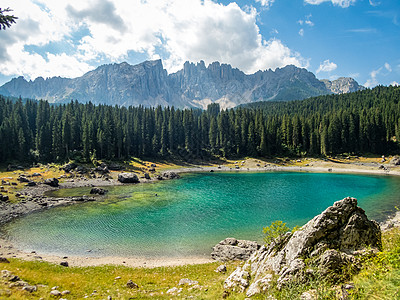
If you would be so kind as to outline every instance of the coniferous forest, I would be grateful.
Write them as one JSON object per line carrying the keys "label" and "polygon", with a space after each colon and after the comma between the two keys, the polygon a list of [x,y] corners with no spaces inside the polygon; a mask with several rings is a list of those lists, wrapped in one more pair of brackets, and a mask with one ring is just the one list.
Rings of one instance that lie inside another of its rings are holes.
{"label": "coniferous forest", "polygon": [[253,157],[334,155],[341,153],[365,154],[370,153],[379,155],[399,153],[400,125],[400,87],[379,87],[349,94],[319,96],[301,101],[281,102],[260,102],[227,110],[221,110],[218,104],[210,104],[207,110],[188,109],[133,107],[116,107],[104,105],[82,104],[72,100],[69,104],[54,105],[44,101],[13,99],[0,96],[0,163],[6,163],[13,161],[37,162],[66,161],[71,158],[86,161],[94,158],[101,159],[127,159],[131,157],[156,158],[208,158],[216,155],[229,158],[249,156]]}

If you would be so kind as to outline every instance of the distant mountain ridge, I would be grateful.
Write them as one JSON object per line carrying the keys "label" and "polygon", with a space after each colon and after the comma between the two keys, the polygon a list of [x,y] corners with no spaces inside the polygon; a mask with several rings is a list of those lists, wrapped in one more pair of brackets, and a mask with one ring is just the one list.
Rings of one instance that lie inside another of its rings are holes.
{"label": "distant mountain ridge", "polygon": [[22,77],[15,78],[0,87],[0,94],[7,96],[12,96],[36,99],[44,99],[54,103],[63,103],[75,100],[97,104],[102,104],[128,106],[133,105],[156,106],[195,107],[204,108],[211,103],[220,103],[222,107],[227,108],[258,101],[283,100],[298,100],[330,93],[345,93],[365,89],[352,78],[340,78],[334,81],[325,80],[319,81],[312,72],[290,65],[274,70],[257,71],[253,74],[248,75],[228,64],[211,63],[207,68],[203,60],[196,64],[187,61],[179,72],[170,74],[164,69],[161,60],[155,60],[133,65],[125,63],[103,65],[79,77],[71,79],[59,77],[45,79],[39,77],[33,81],[27,81]]}

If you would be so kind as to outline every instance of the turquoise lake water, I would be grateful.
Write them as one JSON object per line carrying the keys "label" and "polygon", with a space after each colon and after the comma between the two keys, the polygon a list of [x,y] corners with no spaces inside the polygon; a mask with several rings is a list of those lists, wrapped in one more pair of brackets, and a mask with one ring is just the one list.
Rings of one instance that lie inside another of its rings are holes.
{"label": "turquoise lake water", "polygon": [[[392,176],[373,176],[321,173],[270,172],[264,173],[211,173],[189,174],[178,180],[164,181],[148,184],[108,187],[109,193],[104,201],[86,203],[50,209],[18,219],[6,225],[2,231],[19,248],[30,251],[35,250],[40,253],[64,255],[103,256],[170,257],[209,256],[214,245],[226,237],[232,237],[262,241],[262,228],[276,220],[283,220],[291,227],[304,224],[336,201],[348,196],[355,197],[370,218],[381,220],[400,203],[400,178]],[[89,195],[90,187],[56,191],[57,196]]]}

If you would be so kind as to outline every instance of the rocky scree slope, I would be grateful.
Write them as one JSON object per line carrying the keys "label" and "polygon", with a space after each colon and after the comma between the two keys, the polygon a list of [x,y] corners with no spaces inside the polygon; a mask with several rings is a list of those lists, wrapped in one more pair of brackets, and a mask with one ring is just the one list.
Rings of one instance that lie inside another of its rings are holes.
{"label": "rocky scree slope", "polygon": [[362,209],[358,207],[356,199],[349,197],[335,203],[310,221],[299,230],[293,233],[289,232],[277,239],[267,246],[263,246],[250,257],[242,267],[238,267],[223,283],[226,290],[241,292],[245,291],[248,297],[267,291],[274,281],[280,287],[293,283],[304,282],[314,279],[338,282],[346,278],[346,269],[354,273],[360,270],[363,256],[373,255],[381,249],[381,232],[377,222],[369,220]]}
{"label": "rocky scree slope", "polygon": [[56,77],[45,79],[40,77],[32,81],[27,81],[22,77],[15,78],[0,87],[0,95],[46,100],[56,103],[64,103],[74,100],[99,104],[130,106],[142,105],[147,106],[174,106],[179,108],[190,107],[206,108],[208,104],[216,102],[224,108],[228,108],[247,103],[272,100],[297,100],[324,94],[340,93],[362,89],[352,78],[341,78],[336,81],[319,81],[314,74],[304,69],[291,65],[273,70],[259,71],[253,74],[248,75],[228,64],[212,63],[207,68],[203,60],[197,64],[186,62],[180,71],[169,75],[164,68],[161,60],[154,60],[135,65],[126,63],[103,65],[94,70],[87,73],[80,77],[71,79]]}

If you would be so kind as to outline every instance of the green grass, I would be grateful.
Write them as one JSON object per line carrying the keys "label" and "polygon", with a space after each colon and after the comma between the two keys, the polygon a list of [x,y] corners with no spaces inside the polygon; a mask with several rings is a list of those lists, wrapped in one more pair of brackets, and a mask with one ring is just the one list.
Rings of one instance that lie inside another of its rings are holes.
{"label": "green grass", "polygon": [[[172,267],[162,267],[149,269],[145,268],[132,268],[120,266],[80,267],[64,267],[44,262],[26,261],[11,258],[10,264],[1,264],[0,268],[9,270],[16,274],[22,279],[33,285],[39,285],[38,291],[33,293],[21,291],[15,288],[10,289],[1,284],[0,290],[8,289],[13,293],[7,299],[51,299],[49,294],[53,286],[59,286],[58,291],[70,290],[71,294],[64,297],[68,299],[83,299],[86,295],[93,299],[106,299],[110,295],[114,299],[127,299],[131,298],[144,299],[169,299],[174,297],[166,293],[171,287],[178,287],[179,279],[186,278],[198,281],[202,288],[190,290],[189,286],[182,286],[183,291],[178,295],[183,298],[191,295],[196,299],[212,299],[221,298],[223,291],[223,282],[228,275],[215,272],[220,263],[213,263],[198,265],[191,265]],[[129,289],[125,285],[129,279],[138,284],[140,289]],[[232,272],[239,263],[227,263],[228,273]],[[230,299],[243,299],[245,295],[235,295]],[[116,279],[119,275],[120,279]]]}
{"label": "green grass", "polygon": [[[68,299],[81,299],[88,295],[92,299],[107,299],[108,295],[115,299],[170,299],[175,297],[166,293],[171,287],[178,287],[179,279],[186,278],[198,281],[202,289],[192,289],[185,285],[178,298],[194,297],[192,299],[221,299],[224,292],[223,283],[230,273],[239,265],[244,263],[236,262],[227,263],[228,272],[223,274],[213,271],[221,264],[217,262],[198,265],[189,265],[173,267],[145,268],[132,268],[120,266],[72,267],[68,268],[40,261],[26,261],[18,259],[10,259],[10,264],[0,263],[0,270],[6,269],[18,275],[22,279],[33,285],[38,285],[38,290],[32,294],[15,288],[10,288],[0,280],[0,299],[52,299],[49,294],[53,286],[59,286],[59,291],[70,290],[71,294],[64,297]],[[383,251],[376,256],[366,261],[361,272],[353,277],[350,281],[356,287],[350,291],[349,299],[400,299],[400,227],[383,233]],[[268,293],[278,299],[300,299],[301,294],[305,291],[312,290],[318,299],[339,299],[341,284],[335,285],[318,280],[305,284],[295,284],[280,290],[273,284]],[[129,279],[138,284],[140,289],[129,289],[125,285]],[[244,299],[246,294],[230,293],[227,299]],[[265,299],[266,295],[261,295],[253,299]],[[11,291],[11,295],[7,296],[6,290]],[[116,279],[119,275],[120,279]]]}
{"label": "green grass", "polygon": [[384,250],[375,257],[367,262],[361,272],[353,278],[356,288],[351,296],[354,299],[400,299],[400,228],[396,228],[384,233],[382,237],[383,247]]}

